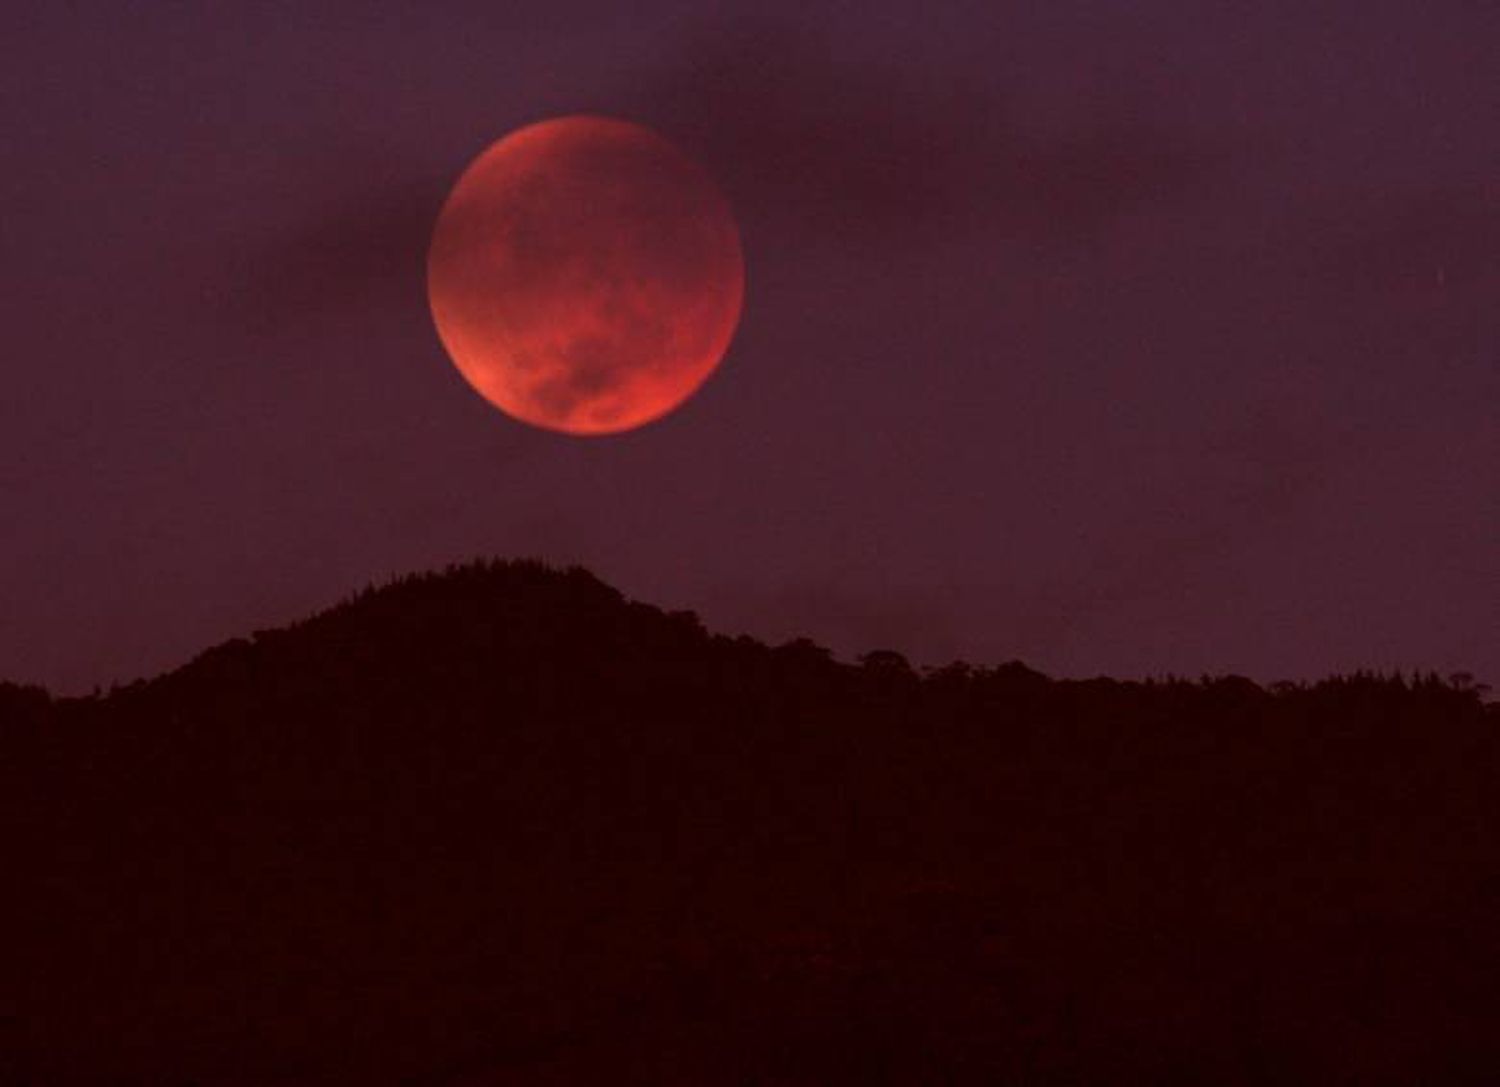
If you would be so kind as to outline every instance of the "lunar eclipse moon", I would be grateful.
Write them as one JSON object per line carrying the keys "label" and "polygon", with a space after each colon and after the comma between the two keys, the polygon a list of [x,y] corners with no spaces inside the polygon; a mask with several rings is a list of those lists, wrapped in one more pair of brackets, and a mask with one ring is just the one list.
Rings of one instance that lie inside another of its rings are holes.
{"label": "lunar eclipse moon", "polygon": [[463,377],[490,403],[522,422],[576,436],[629,431],[667,415],[690,397],[717,368],[733,337],[743,302],[744,268],[739,232],[726,199],[705,171],[663,137],[643,126],[611,118],[579,115],[543,121],[517,130],[489,147],[462,174],[439,214],[428,256],[428,299],[440,339]]}

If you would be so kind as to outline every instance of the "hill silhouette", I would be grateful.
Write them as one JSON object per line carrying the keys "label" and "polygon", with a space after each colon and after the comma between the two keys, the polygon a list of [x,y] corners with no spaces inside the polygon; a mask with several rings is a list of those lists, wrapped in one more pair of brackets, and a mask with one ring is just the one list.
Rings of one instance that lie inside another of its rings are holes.
{"label": "hill silhouette", "polygon": [[6,872],[0,964],[0,1084],[780,1084],[1484,1084],[1500,1070],[1500,778],[1500,712],[1467,677],[1358,675],[1265,688],[1240,677],[1147,682],[1055,681],[1019,663],[918,671],[891,650],[846,665],[805,639],[774,647],[706,632],[695,616],[634,603],[581,569],[488,561],[392,582],[297,624],[219,645],[173,673],[87,698],[54,699],[39,689],[0,684],[0,844]]}

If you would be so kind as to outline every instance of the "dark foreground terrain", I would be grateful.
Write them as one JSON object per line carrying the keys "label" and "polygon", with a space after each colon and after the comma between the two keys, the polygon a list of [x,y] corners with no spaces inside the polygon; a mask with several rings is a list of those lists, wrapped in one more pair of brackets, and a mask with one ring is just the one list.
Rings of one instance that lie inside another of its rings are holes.
{"label": "dark foreground terrain", "polygon": [[707,634],[694,618],[628,602],[586,573],[526,564],[482,564],[388,585],[298,625],[218,646],[171,675],[81,700],[0,684],[0,1084],[827,1085],[1496,1084],[1500,1065],[1500,716],[1465,679],[1355,676],[1271,691],[1237,678],[1188,683],[1055,682],[1018,664],[916,674],[891,652],[843,666],[806,641],[777,647]]}

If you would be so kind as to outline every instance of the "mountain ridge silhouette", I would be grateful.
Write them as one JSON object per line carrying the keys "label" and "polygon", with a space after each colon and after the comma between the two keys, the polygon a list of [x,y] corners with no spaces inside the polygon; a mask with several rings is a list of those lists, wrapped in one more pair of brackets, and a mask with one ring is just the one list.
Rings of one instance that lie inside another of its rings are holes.
{"label": "mountain ridge silhouette", "polygon": [[0,983],[0,1081],[8,1083],[1262,1083],[1487,1083],[1500,1058],[1490,1027],[1500,1009],[1499,864],[1500,711],[1468,677],[1358,675],[1266,688],[1236,676],[1187,681],[1052,680],[1020,663],[916,669],[890,649],[845,664],[805,638],[777,646],[708,632],[695,615],[631,601],[583,569],[485,560],[394,580],[288,626],[221,643],[173,671],[82,699],[0,684],[4,855],[11,860]]}

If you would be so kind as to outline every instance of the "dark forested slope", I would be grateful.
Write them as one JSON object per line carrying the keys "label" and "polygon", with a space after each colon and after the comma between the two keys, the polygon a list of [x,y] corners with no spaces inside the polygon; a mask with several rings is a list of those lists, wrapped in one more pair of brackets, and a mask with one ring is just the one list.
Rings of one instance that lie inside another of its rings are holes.
{"label": "dark forested slope", "polygon": [[892,652],[844,666],[807,641],[774,647],[707,634],[693,616],[631,603],[583,571],[493,562],[398,581],[294,626],[221,645],[167,676],[81,700],[0,684],[0,840],[6,872],[0,950],[0,1082],[23,1084],[750,1084],[1493,1083],[1500,1068],[1500,793],[1500,717],[1464,679],[1358,676],[1266,690],[1237,677],[1193,683],[1055,682],[1019,664],[916,673]]}

